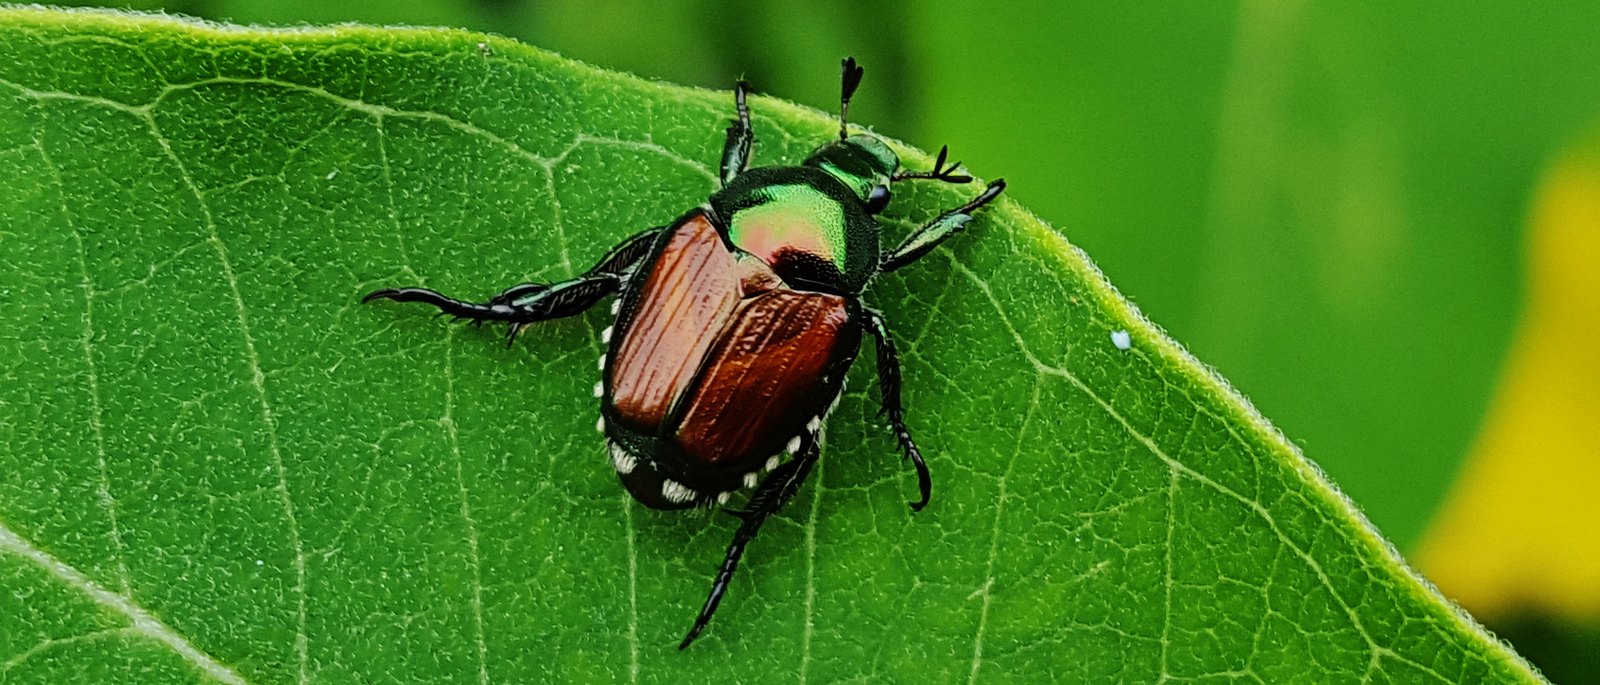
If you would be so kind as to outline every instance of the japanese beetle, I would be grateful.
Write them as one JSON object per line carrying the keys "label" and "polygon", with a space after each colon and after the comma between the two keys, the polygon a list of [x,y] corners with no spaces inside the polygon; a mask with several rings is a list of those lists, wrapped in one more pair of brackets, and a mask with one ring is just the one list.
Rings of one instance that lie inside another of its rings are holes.
{"label": "japanese beetle", "polygon": [[963,229],[977,209],[996,199],[1006,185],[997,179],[974,199],[933,219],[884,255],[876,216],[890,204],[892,183],[917,179],[968,183],[941,151],[932,171],[902,171],[897,155],[876,136],[847,130],[848,104],[864,72],[851,57],[843,61],[839,140],[820,145],[800,166],[747,168],[754,140],[744,82],[735,86],[736,117],[728,128],[720,168],[721,190],[668,226],[642,231],[615,247],[583,275],[557,284],[517,284],[479,305],[420,288],[381,289],[362,299],[426,303],[460,319],[509,323],[508,342],[533,322],[579,314],[608,296],[621,293],[611,308],[616,321],[601,334],[608,351],[601,361],[599,430],[605,435],[613,467],[626,488],[640,503],[661,510],[726,504],[737,490],[754,489],[742,510],[729,512],[742,519],[704,605],[679,647],[684,649],[700,634],[719,605],[744,550],[766,520],[797,492],[819,457],[819,431],[838,398],[865,331],[874,338],[883,411],[918,476],[920,497],[910,505],[916,511],[928,504],[932,479],[903,419],[898,358],[882,315],[862,305],[860,294],[874,276],[909,264]]}

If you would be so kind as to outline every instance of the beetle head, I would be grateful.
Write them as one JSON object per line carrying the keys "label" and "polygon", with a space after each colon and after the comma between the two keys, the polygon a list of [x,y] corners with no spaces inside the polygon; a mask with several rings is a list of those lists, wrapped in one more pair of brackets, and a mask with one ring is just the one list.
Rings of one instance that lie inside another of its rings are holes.
{"label": "beetle head", "polygon": [[868,211],[875,214],[887,207],[890,199],[889,185],[899,167],[899,158],[881,139],[869,134],[856,134],[820,146],[805,160],[804,165],[822,169],[846,185],[858,199],[864,203]]}

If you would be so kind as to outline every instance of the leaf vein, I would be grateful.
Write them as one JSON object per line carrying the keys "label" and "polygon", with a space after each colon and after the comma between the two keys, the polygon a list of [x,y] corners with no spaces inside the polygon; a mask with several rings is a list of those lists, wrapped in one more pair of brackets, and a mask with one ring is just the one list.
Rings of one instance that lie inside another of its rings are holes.
{"label": "leaf vein", "polygon": [[84,305],[82,317],[83,333],[79,339],[85,365],[90,404],[90,434],[95,447],[98,475],[96,487],[100,505],[108,518],[112,557],[117,570],[122,593],[131,596],[131,581],[126,561],[127,551],[122,536],[116,501],[111,491],[109,467],[104,435],[104,408],[100,387],[99,374],[92,347],[95,335],[94,320],[94,303],[96,292],[89,273],[86,240],[66,201],[66,189],[60,168],[50,157],[41,136],[33,141],[41,159],[49,170],[56,185],[60,211],[69,229],[75,245]]}
{"label": "leaf vein", "polygon": [[1173,678],[1169,665],[1170,636],[1173,619],[1172,591],[1174,586],[1173,565],[1174,554],[1173,539],[1176,526],[1175,512],[1177,505],[1177,497],[1180,480],[1178,470],[1168,467],[1169,482],[1166,494],[1167,501],[1165,523],[1164,564],[1164,591],[1162,628],[1159,641],[1159,682],[1165,682]]}
{"label": "leaf vein", "polygon": [[454,327],[447,327],[445,335],[445,401],[440,423],[445,430],[454,463],[454,473],[459,499],[459,512],[465,526],[468,557],[472,577],[471,590],[471,606],[474,623],[474,639],[478,664],[478,680],[484,685],[490,682],[487,666],[488,658],[482,607],[482,584],[478,529],[472,514],[468,490],[464,476],[463,458],[460,448],[457,427],[453,417],[455,401],[454,388]]}
{"label": "leaf vein", "polygon": [[994,563],[998,555],[998,543],[1001,519],[1008,499],[1007,481],[1012,472],[1026,442],[1026,433],[1038,407],[1041,394],[1041,376],[1036,376],[1033,382],[1030,401],[1018,431],[1013,453],[1008,461],[1005,469],[997,479],[998,491],[994,507],[989,547],[985,564],[985,582],[974,595],[981,594],[982,598],[978,624],[974,639],[973,654],[969,669],[968,683],[977,683],[982,663],[983,645],[995,579]]}
{"label": "leaf vein", "polygon": [[287,480],[287,471],[278,436],[276,419],[269,400],[263,371],[236,274],[205,195],[194,181],[186,166],[179,158],[151,115],[145,112],[140,115],[165,155],[178,171],[181,179],[196,201],[203,216],[208,233],[207,241],[213,248],[230,291],[250,373],[250,382],[256,396],[277,483],[274,488],[284,512],[294,556],[292,562],[295,574],[296,616],[295,650],[297,655],[298,683],[309,683],[309,668],[306,607],[307,589],[306,560],[300,530]]}
{"label": "leaf vein", "polygon": [[[806,547],[805,604],[804,621],[802,626],[801,658],[798,670],[798,680],[803,685],[808,682],[808,671],[812,658],[812,647],[815,623],[816,589],[816,525],[821,513],[821,502],[825,491],[824,480],[824,466],[827,460],[817,459],[814,472],[810,480],[815,484],[812,504],[804,529],[804,538]],[[825,429],[817,431],[816,438],[820,443],[825,443]],[[819,449],[823,449],[826,445],[819,445]]]}
{"label": "leaf vein", "polygon": [[1298,545],[1283,531],[1270,511],[1262,504],[1243,495],[1197,471],[1167,454],[1154,440],[1137,429],[1131,422],[1071,371],[1044,363],[1032,352],[985,280],[947,251],[942,253],[955,271],[973,283],[989,302],[1012,337],[1016,347],[1037,373],[1062,378],[1085,395],[1132,437],[1139,442],[1154,456],[1176,472],[1242,504],[1266,525],[1280,542],[1300,559],[1345,615],[1350,625],[1368,646],[1370,664],[1383,657],[1393,658],[1428,673],[1443,682],[1450,682],[1435,671],[1404,657],[1377,643],[1353,608],[1337,590],[1331,579],[1318,561]]}
{"label": "leaf vein", "polygon": [[95,631],[83,634],[60,638],[46,638],[18,654],[0,665],[0,676],[4,675],[23,663],[56,647],[94,641],[105,638],[133,635],[139,635],[138,631],[132,628],[115,628]]}
{"label": "leaf vein", "polygon": [[206,674],[230,685],[243,685],[247,683],[237,672],[196,647],[184,636],[136,603],[128,596],[107,589],[86,576],[79,570],[44,551],[4,525],[0,523],[0,549],[20,557],[36,565],[73,588],[82,592],[98,604],[122,615],[130,621],[132,631],[162,643]]}
{"label": "leaf vein", "polygon": [[636,542],[636,526],[633,513],[633,496],[624,490],[620,496],[624,512],[628,585],[628,598],[630,613],[628,628],[630,655],[630,683],[638,683],[640,672],[640,644],[638,632],[639,620],[637,593],[638,582]]}

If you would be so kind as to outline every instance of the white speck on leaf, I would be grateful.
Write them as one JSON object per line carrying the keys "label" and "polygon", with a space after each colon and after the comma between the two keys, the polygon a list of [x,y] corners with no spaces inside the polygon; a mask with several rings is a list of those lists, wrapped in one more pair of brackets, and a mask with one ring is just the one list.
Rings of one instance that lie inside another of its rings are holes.
{"label": "white speck on leaf", "polygon": [[1116,348],[1120,350],[1127,350],[1131,348],[1131,334],[1126,330],[1118,330],[1112,332],[1110,335],[1111,340]]}

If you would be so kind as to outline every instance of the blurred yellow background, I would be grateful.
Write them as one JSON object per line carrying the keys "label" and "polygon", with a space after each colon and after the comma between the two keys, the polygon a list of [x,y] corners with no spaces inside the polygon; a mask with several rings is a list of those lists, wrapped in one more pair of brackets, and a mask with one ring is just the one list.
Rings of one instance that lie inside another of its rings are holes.
{"label": "blurred yellow background", "polygon": [[852,109],[853,120],[928,150],[944,144],[978,176],[1008,178],[1010,196],[1042,215],[1088,252],[1125,294],[1246,394],[1318,463],[1421,569],[1559,682],[1600,682],[1600,474],[1600,72],[1600,2],[1409,4],[1276,0],[1205,3],[981,3],[935,0],[865,4],[844,0],[757,4],[720,0],[351,0],[171,0],[127,5],[245,23],[369,22],[459,26],[509,35],[593,64],[675,82],[725,89],[741,76],[768,93],[831,110],[837,99],[837,59],[854,54],[867,68],[866,82]]}
{"label": "blurred yellow background", "polygon": [[[1600,221],[1600,129],[1578,144],[1547,174],[1536,193],[1525,241],[1526,293],[1514,342],[1483,426],[1447,500],[1414,556],[1415,561],[1444,591],[1485,620],[1567,622],[1580,635],[1586,623],[1591,637],[1600,609],[1600,505],[1594,499],[1600,482],[1600,392]],[[1598,676],[1592,651],[1572,658],[1589,660],[1590,670],[1566,673],[1572,683]],[[1537,653],[1528,638],[1530,657]]]}

